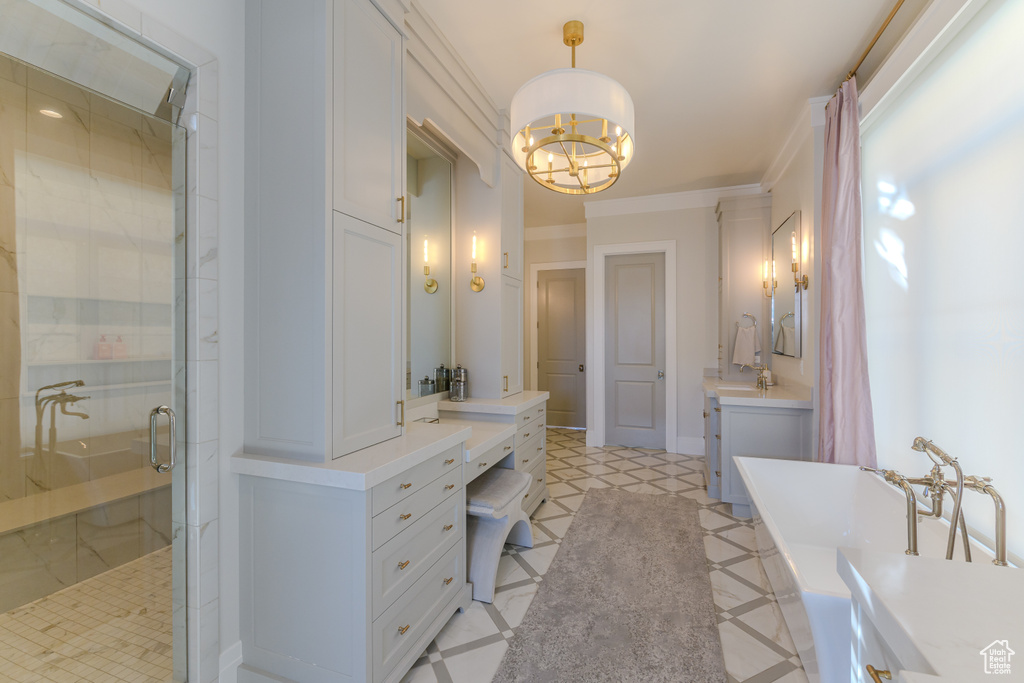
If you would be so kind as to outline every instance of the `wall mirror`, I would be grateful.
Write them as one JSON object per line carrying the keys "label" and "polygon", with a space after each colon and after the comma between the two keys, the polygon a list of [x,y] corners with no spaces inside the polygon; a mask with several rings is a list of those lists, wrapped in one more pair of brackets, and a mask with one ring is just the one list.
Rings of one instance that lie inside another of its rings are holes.
{"label": "wall mirror", "polygon": [[407,183],[406,232],[408,261],[407,292],[407,331],[406,378],[407,398],[411,399],[447,391],[440,368],[450,369],[452,354],[452,319],[453,301],[451,281],[452,246],[452,186],[454,156],[425,130],[410,123],[407,138]]}
{"label": "wall mirror", "polygon": [[772,310],[772,350],[773,354],[799,358],[801,355],[801,324],[800,297],[803,287],[797,284],[801,260],[800,211],[795,211],[772,233],[772,267],[774,275],[774,284],[771,302]]}

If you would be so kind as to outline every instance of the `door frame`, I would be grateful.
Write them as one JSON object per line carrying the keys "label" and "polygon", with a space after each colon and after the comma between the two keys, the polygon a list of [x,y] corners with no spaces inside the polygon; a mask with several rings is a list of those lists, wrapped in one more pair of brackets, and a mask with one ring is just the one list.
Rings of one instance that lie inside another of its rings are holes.
{"label": "door frame", "polygon": [[587,342],[587,358],[591,371],[587,389],[588,398],[587,413],[587,446],[605,447],[606,420],[605,371],[606,350],[605,345],[606,261],[609,256],[650,253],[663,253],[665,258],[665,367],[666,451],[677,452],[677,410],[676,309],[676,240],[660,241],[595,245],[593,251],[593,286],[587,289],[593,293],[592,319],[593,323]]}
{"label": "door frame", "polygon": [[539,376],[537,365],[539,345],[537,307],[540,271],[547,270],[584,269],[585,284],[587,279],[587,261],[565,261],[560,262],[535,263],[530,265],[529,275],[530,293],[530,317],[529,321],[530,339],[529,347],[530,351],[530,357],[533,362],[530,367],[530,387],[537,391]]}

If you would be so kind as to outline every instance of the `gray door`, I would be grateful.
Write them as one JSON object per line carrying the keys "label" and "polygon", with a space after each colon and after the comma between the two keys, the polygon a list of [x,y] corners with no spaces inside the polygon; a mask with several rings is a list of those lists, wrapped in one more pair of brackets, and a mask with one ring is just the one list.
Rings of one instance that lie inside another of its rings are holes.
{"label": "gray door", "polygon": [[606,443],[635,447],[660,449],[665,448],[665,270],[663,253],[610,256],[606,260],[605,329],[605,361]]}
{"label": "gray door", "polygon": [[538,334],[538,390],[551,392],[547,407],[547,419],[550,426],[584,428],[586,423],[585,334],[585,268],[539,271],[537,306]]}

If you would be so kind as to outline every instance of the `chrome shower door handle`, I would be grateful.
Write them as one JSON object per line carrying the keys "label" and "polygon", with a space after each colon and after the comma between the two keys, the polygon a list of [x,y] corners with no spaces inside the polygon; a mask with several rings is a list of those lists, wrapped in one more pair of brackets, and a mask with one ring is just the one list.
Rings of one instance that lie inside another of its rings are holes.
{"label": "chrome shower door handle", "polygon": [[[164,404],[150,411],[150,458],[151,465],[158,473],[166,473],[174,468],[176,457],[176,442],[175,415],[173,410]],[[160,415],[168,416],[169,434],[169,463],[159,463],[158,458],[157,429],[157,423]]]}

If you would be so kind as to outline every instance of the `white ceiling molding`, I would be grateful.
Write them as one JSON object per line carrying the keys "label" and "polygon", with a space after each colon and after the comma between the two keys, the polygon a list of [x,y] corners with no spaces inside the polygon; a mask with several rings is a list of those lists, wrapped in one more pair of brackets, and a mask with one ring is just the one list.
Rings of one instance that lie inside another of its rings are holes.
{"label": "white ceiling molding", "polygon": [[760,184],[766,191],[770,191],[786,171],[802,145],[812,137],[813,128],[823,126],[825,122],[825,105],[831,100],[831,96],[823,96],[808,99],[802,108],[785,142],[769,166],[761,180]]}
{"label": "white ceiling molding", "polygon": [[467,157],[478,166],[481,178],[490,187],[496,187],[500,149],[497,142],[499,137],[500,113],[475,76],[429,17],[413,2],[405,18],[406,40],[406,115],[420,125],[428,119],[437,130]]}
{"label": "white ceiling molding", "polygon": [[586,223],[575,223],[577,224],[556,225],[526,228],[525,233],[525,241],[529,241],[583,237],[587,236],[587,228]]}
{"label": "white ceiling molding", "polygon": [[659,194],[617,199],[588,201],[584,204],[586,219],[592,218],[702,208],[714,208],[722,198],[762,194],[761,184],[751,184],[674,193]]}
{"label": "white ceiling molding", "polygon": [[913,24],[875,72],[870,81],[860,87],[858,98],[861,111],[861,132],[869,128],[887,106],[888,102],[902,91],[904,87],[921,73],[941,50],[956,36],[960,29],[986,5],[989,0],[933,0],[921,13]]}

